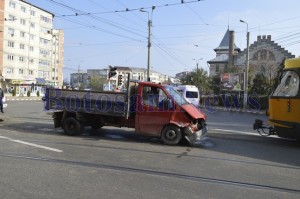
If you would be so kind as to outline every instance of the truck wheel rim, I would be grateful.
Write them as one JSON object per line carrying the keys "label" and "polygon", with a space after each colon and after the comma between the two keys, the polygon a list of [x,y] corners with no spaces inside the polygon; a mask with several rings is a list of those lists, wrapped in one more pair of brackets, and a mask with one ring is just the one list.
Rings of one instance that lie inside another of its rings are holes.
{"label": "truck wheel rim", "polygon": [[172,140],[176,138],[176,132],[173,130],[171,130],[167,132],[166,137],[167,139]]}

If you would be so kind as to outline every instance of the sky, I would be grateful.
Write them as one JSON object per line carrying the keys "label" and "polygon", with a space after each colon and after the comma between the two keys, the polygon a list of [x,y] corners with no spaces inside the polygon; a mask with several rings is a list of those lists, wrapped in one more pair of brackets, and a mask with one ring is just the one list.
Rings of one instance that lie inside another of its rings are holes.
{"label": "sky", "polygon": [[[235,44],[243,51],[246,47],[246,41],[247,23],[250,36],[250,45],[257,40],[257,35],[271,35],[273,40],[297,57],[300,53],[300,21],[299,4],[297,0],[225,0],[121,0],[26,0],[30,3],[54,14],[54,29],[64,29],[64,79],[68,79],[70,73],[74,73],[88,69],[101,69],[109,65],[147,68],[148,48],[148,20],[152,21],[152,29],[150,56],[150,66],[152,70],[171,76],[183,71],[191,71],[195,69],[197,62],[199,67],[209,71],[207,61],[214,59],[216,55],[213,49],[218,47],[227,29],[235,31]],[[142,7],[145,12],[141,12]],[[245,23],[240,23],[242,19]]]}

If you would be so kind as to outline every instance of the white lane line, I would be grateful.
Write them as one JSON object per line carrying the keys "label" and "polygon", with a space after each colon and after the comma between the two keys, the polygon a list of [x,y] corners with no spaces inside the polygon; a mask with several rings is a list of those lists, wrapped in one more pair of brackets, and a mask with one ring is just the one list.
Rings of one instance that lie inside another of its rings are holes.
{"label": "white lane line", "polygon": [[18,143],[31,146],[38,148],[40,148],[56,152],[63,152],[63,151],[58,149],[52,148],[45,146],[32,143],[19,140],[15,140],[8,137],[0,136],[0,139],[5,139],[9,141]]}
{"label": "white lane line", "polygon": [[224,129],[209,129],[212,130],[219,131],[233,133],[245,134],[250,135],[258,135],[256,133],[252,133],[243,131],[239,131]]}
{"label": "white lane line", "polygon": [[[223,132],[234,133],[246,135],[259,136],[261,136],[257,131],[253,132],[254,133],[243,131],[239,131],[224,129],[209,129],[212,130],[219,131]],[[268,137],[278,138],[279,138],[279,137],[271,135],[271,136]]]}

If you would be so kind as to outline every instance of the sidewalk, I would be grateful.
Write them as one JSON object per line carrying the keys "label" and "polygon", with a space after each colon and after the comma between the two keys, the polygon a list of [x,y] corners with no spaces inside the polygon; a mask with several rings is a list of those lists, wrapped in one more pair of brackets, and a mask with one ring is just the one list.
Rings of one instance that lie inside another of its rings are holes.
{"label": "sidewalk", "polygon": [[4,95],[6,99],[6,101],[26,101],[31,100],[29,101],[35,100],[33,101],[42,100],[42,99],[41,95],[40,97],[34,96],[26,97],[28,96],[12,96],[12,94],[10,93],[4,93]]}
{"label": "sidewalk", "polygon": [[203,110],[210,112],[212,112],[212,113],[217,111],[232,112],[250,113],[257,114],[266,115],[266,110],[262,110],[248,109],[244,109],[242,108],[238,109],[233,107],[229,107],[213,106],[209,106],[207,107],[202,105],[201,107],[200,105],[200,109]]}

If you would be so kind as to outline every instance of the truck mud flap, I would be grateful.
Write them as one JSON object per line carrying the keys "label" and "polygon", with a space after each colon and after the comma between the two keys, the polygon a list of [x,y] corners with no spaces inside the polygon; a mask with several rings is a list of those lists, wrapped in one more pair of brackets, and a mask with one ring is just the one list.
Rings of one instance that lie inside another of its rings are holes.
{"label": "truck mud flap", "polygon": [[62,122],[63,112],[61,111],[57,112],[54,112],[52,117],[53,117],[54,122],[54,126],[55,128],[62,127]]}

